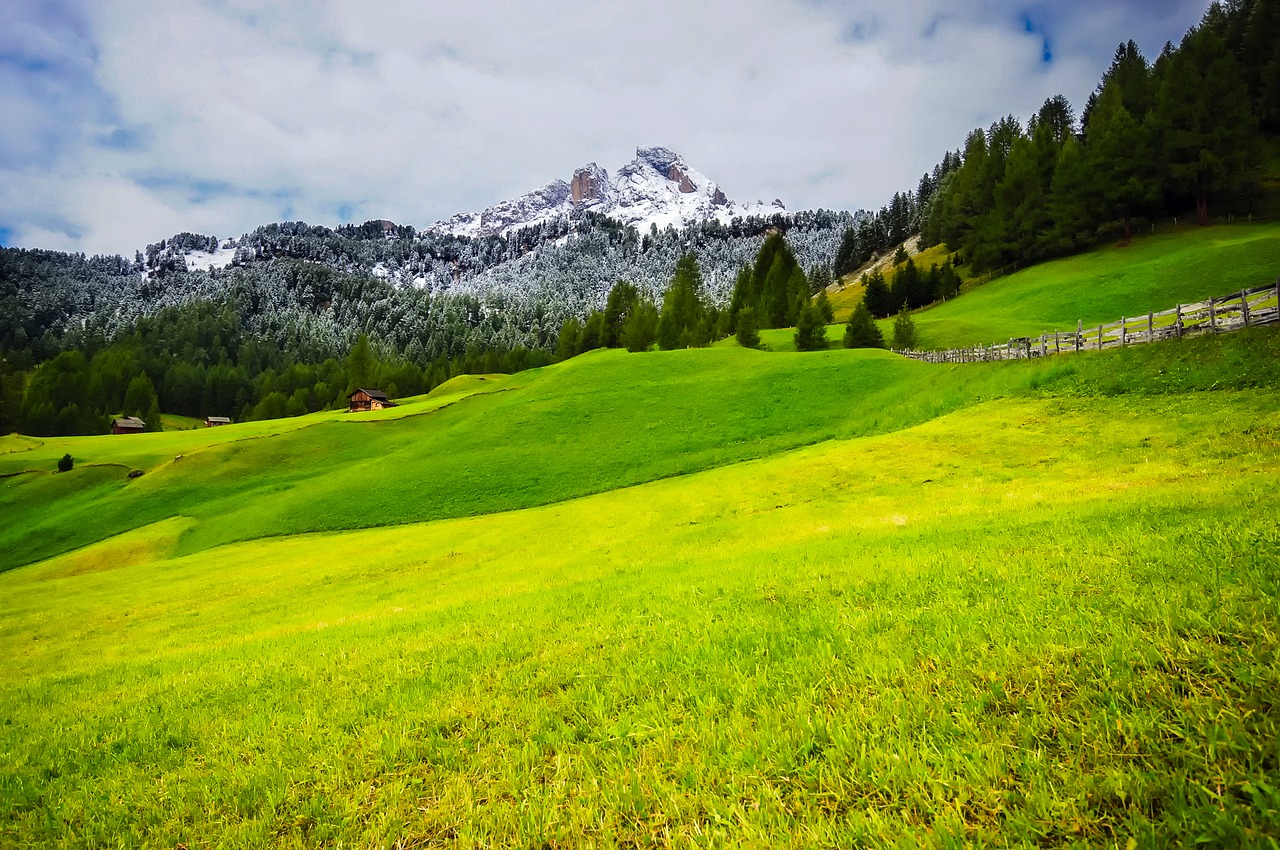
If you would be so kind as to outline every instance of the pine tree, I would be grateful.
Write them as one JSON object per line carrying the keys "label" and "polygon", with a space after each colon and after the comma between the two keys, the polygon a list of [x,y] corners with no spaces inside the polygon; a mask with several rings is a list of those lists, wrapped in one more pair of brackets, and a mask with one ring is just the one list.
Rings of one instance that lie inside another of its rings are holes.
{"label": "pine tree", "polygon": [[757,327],[755,311],[749,308],[742,308],[737,315],[736,340],[742,347],[754,349],[760,347],[761,341]]}
{"label": "pine tree", "polygon": [[647,351],[656,341],[659,316],[656,306],[648,299],[642,296],[637,301],[623,324],[620,337],[623,346],[631,353]]}
{"label": "pine tree", "polygon": [[877,270],[867,277],[865,284],[864,299],[871,314],[877,318],[884,318],[894,313],[894,303],[892,294],[881,272]]}
{"label": "pine tree", "polygon": [[1124,223],[1124,237],[1126,244],[1132,240],[1131,218],[1155,202],[1158,189],[1148,131],[1134,119],[1125,106],[1118,86],[1112,82],[1103,89],[1094,108],[1087,138],[1089,169],[1095,181],[1091,196],[1098,200],[1105,216],[1120,216]]}
{"label": "pine tree", "polygon": [[556,355],[559,360],[567,360],[581,353],[581,344],[583,327],[581,322],[575,317],[570,317],[563,322],[557,338]]}
{"label": "pine tree", "polygon": [[823,350],[827,348],[826,328],[815,306],[811,304],[807,304],[801,311],[796,324],[796,331],[794,335],[795,344],[798,351],[810,351]]}
{"label": "pine tree", "polygon": [[1239,63],[1216,34],[1207,28],[1189,32],[1178,51],[1171,56],[1153,115],[1153,126],[1174,186],[1194,196],[1199,224],[1210,224],[1209,201],[1211,194],[1234,187],[1260,159],[1260,138]]}
{"label": "pine tree", "polygon": [[899,350],[906,350],[913,349],[916,343],[916,334],[914,322],[905,304],[894,321],[893,332],[893,348]]}
{"label": "pine tree", "polygon": [[829,299],[825,290],[821,290],[814,302],[815,307],[824,324],[829,324],[833,323],[835,318],[834,309]]}
{"label": "pine tree", "polygon": [[832,272],[835,278],[839,279],[855,271],[861,263],[859,251],[858,236],[853,227],[847,227],[843,235],[834,262]]}
{"label": "pine tree", "polygon": [[690,253],[682,256],[677,265],[672,281],[664,295],[662,311],[658,326],[658,344],[665,350],[697,344],[706,344],[699,337],[698,329],[704,322],[707,307],[703,287],[702,275],[695,256]]}
{"label": "pine tree", "polygon": [[884,348],[884,341],[882,333],[872,317],[867,307],[865,300],[858,303],[846,326],[843,341],[844,347],[848,349],[857,348]]}
{"label": "pine tree", "polygon": [[624,281],[618,281],[611,289],[607,299],[603,317],[604,323],[603,346],[614,348],[621,346],[621,327],[639,298],[639,293],[635,285]]}

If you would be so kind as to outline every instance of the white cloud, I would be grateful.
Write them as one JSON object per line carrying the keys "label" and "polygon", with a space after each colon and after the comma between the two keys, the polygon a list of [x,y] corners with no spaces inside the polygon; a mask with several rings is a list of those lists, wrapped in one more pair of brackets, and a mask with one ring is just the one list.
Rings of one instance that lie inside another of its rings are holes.
{"label": "white cloud", "polygon": [[[658,2],[398,3],[366,4],[336,0],[291,4],[230,0],[104,0],[75,10],[79,24],[41,53],[51,64],[90,69],[97,110],[75,109],[79,123],[32,95],[15,98],[18,128],[0,136],[0,226],[13,230],[13,243],[123,253],[182,229],[233,235],[285,216],[333,225],[344,210],[356,221],[381,216],[420,225],[525,192],[592,160],[612,169],[630,159],[636,144],[669,144],[740,200],[782,198],[790,208],[878,206],[915,180],[971,129],[1009,113],[1025,116],[1059,91],[1081,106],[1120,40],[1135,37],[1150,55],[1198,20],[1201,0],[1056,3],[899,1],[891,12],[864,0]],[[65,147],[51,161],[33,152],[52,121]],[[48,83],[38,68],[25,77],[32,92]],[[121,144],[93,144],[113,132]]]}

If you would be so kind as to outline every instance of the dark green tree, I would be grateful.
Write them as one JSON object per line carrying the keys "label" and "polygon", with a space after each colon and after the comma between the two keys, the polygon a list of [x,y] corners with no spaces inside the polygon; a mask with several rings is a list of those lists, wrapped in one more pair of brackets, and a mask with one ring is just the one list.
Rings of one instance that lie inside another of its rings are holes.
{"label": "dark green tree", "polygon": [[640,297],[636,285],[620,280],[611,289],[607,299],[604,314],[604,339],[603,343],[606,347],[615,348],[621,346],[621,331],[623,324]]}
{"label": "dark green tree", "polygon": [[839,279],[856,271],[861,263],[858,235],[853,227],[849,227],[844,232],[834,260],[832,272],[835,278]]}
{"label": "dark green tree", "polygon": [[885,318],[894,313],[894,302],[892,294],[881,272],[877,269],[865,279],[864,300],[871,314],[877,318]]}
{"label": "dark green tree", "polygon": [[[348,395],[359,387],[369,388],[373,382],[374,376],[375,362],[368,336],[361,333],[347,355]],[[242,355],[240,360],[253,359],[252,355]]]}
{"label": "dark green tree", "polygon": [[825,289],[820,291],[814,301],[814,305],[818,313],[824,324],[830,324],[834,322],[835,318],[834,309],[828,296]]}
{"label": "dark green tree", "polygon": [[703,287],[702,275],[695,256],[690,253],[683,256],[678,262],[672,281],[664,295],[662,309],[658,325],[658,344],[664,350],[704,343],[698,330],[706,318],[707,307]]}
{"label": "dark green tree", "polygon": [[621,332],[621,343],[628,351],[633,353],[646,351],[655,343],[660,316],[656,307],[648,298],[641,296],[624,322]]}
{"label": "dark green tree", "polygon": [[883,334],[879,330],[864,300],[859,302],[846,325],[843,341],[844,348],[884,348]]}
{"label": "dark green tree", "polygon": [[1148,130],[1137,122],[1124,105],[1118,85],[1108,84],[1096,101],[1087,137],[1089,170],[1096,182],[1089,194],[1107,219],[1117,216],[1123,219],[1125,244],[1132,240],[1131,216],[1143,212],[1156,201],[1159,193],[1159,183],[1154,165]]}
{"label": "dark green tree", "polygon": [[583,327],[581,341],[578,347],[579,354],[605,346],[606,322],[604,314],[599,311],[592,311]]}
{"label": "dark green tree", "polygon": [[898,314],[893,324],[893,347],[898,350],[904,350],[913,349],[916,344],[916,332],[914,322],[905,304],[903,308]]}
{"label": "dark green tree", "polygon": [[74,459],[68,452],[57,462],[57,470],[60,472],[72,471],[74,464]]}
{"label": "dark green tree", "polygon": [[761,341],[758,331],[755,311],[749,308],[742,308],[737,315],[736,340],[743,348],[760,348]]}
{"label": "dark green tree", "polygon": [[581,352],[580,346],[582,341],[583,327],[581,321],[575,317],[570,317],[563,322],[557,338],[556,355],[559,360],[566,360],[576,356]]}
{"label": "dark green tree", "polygon": [[1191,31],[1169,60],[1167,74],[1161,84],[1152,124],[1174,188],[1194,196],[1199,224],[1210,224],[1209,203],[1212,194],[1235,188],[1260,159],[1260,137],[1240,66],[1218,35],[1205,28]]}
{"label": "dark green tree", "polygon": [[810,351],[825,350],[827,347],[826,328],[816,307],[812,304],[806,304],[801,311],[797,321],[794,338],[797,351]]}

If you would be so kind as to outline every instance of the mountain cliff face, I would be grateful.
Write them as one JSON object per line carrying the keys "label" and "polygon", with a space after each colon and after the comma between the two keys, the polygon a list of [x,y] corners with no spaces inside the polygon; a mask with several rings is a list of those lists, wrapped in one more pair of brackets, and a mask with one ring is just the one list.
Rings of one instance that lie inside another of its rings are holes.
{"label": "mountain cliff face", "polygon": [[779,200],[771,205],[731,203],[717,184],[689,166],[679,154],[665,147],[640,147],[634,160],[621,168],[611,177],[608,171],[593,162],[576,170],[569,182],[558,180],[519,198],[499,203],[481,212],[458,214],[427,229],[437,235],[484,237],[504,234],[511,230],[538,224],[579,211],[597,212],[646,231],[652,224],[661,230],[669,225],[680,229],[694,222],[715,219],[726,223],[735,217],[764,216],[785,210]]}

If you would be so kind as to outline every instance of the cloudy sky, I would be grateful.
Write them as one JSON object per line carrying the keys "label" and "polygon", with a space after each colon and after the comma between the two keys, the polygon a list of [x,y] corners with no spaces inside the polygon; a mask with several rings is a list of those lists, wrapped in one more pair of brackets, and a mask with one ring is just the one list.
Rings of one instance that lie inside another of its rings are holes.
{"label": "cloudy sky", "polygon": [[671,146],[737,201],[782,199],[789,208],[877,208],[962,141],[967,131],[1009,113],[1024,117],[1057,92],[1081,107],[1120,42],[1133,37],[1150,57],[1197,22],[1208,0],[650,0],[644,3],[568,0],[383,0],[7,0],[0,33],[0,244],[124,254],[179,231],[235,237],[264,222],[298,219],[329,225],[381,217],[418,226],[522,194],[594,161],[612,171],[632,158],[636,145]]}

